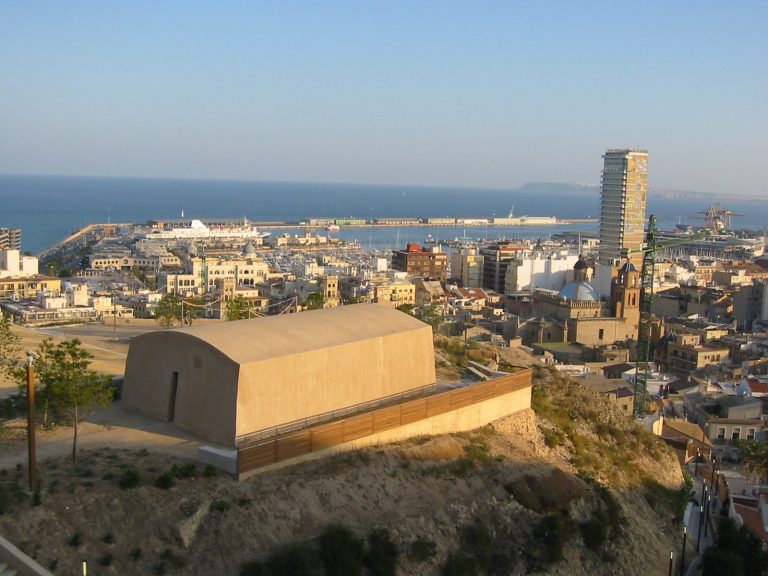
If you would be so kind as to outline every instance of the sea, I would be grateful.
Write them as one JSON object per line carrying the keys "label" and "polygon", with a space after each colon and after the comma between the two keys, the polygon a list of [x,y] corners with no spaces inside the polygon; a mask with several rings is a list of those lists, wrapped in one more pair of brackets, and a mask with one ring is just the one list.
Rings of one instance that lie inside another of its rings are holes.
{"label": "sea", "polygon": [[[554,216],[564,219],[598,219],[600,207],[600,189],[596,186],[554,183],[531,183],[515,188],[504,189],[255,181],[0,175],[0,228],[22,228],[22,250],[36,254],[84,226],[93,223],[144,223],[152,219],[189,218],[247,218],[252,221],[299,221],[318,218],[450,217],[483,218],[509,216]],[[597,232],[596,221],[565,225],[525,227],[478,226],[424,227],[345,227],[330,234],[372,250],[386,250],[413,242],[423,242],[429,237],[436,240],[517,238],[544,239],[557,232],[569,231]],[[733,228],[763,230],[768,224],[768,198],[742,198],[704,193],[660,191],[649,193],[647,213],[656,214],[661,229],[673,229],[676,224],[703,225],[702,214],[712,204],[718,203],[739,215],[733,217]],[[304,228],[272,230],[276,234],[303,232]]]}

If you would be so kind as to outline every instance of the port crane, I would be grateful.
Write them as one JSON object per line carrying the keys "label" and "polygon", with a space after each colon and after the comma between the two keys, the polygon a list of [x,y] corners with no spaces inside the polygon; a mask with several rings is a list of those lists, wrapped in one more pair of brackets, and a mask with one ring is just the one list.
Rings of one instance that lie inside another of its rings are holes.
{"label": "port crane", "polygon": [[636,369],[634,390],[633,415],[638,418],[642,418],[645,414],[645,403],[648,379],[650,374],[650,339],[652,320],[656,251],[665,248],[704,238],[711,234],[708,230],[701,231],[670,240],[657,241],[656,237],[658,230],[655,215],[650,215],[648,223],[644,246],[640,249],[622,251],[622,256],[627,256],[632,253],[642,253],[643,257],[640,275],[640,314],[638,330],[636,357]]}
{"label": "port crane", "polygon": [[735,216],[744,216],[743,214],[739,214],[734,212],[729,209],[722,207],[719,203],[710,205],[707,210],[698,212],[698,214],[702,214],[704,216],[695,216],[695,218],[705,220],[709,229],[714,233],[718,233],[731,229],[731,218]]}

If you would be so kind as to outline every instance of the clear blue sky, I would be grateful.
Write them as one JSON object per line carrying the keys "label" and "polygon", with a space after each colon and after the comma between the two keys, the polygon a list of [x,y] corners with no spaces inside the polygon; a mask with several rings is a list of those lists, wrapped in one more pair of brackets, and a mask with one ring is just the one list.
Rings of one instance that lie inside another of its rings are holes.
{"label": "clear blue sky", "polygon": [[6,0],[0,4],[0,173],[230,178],[513,187],[529,181],[598,182],[604,148],[610,147],[648,148],[651,187],[768,195],[764,139],[768,133],[768,2],[566,1],[433,2],[365,1],[336,2],[50,1]]}

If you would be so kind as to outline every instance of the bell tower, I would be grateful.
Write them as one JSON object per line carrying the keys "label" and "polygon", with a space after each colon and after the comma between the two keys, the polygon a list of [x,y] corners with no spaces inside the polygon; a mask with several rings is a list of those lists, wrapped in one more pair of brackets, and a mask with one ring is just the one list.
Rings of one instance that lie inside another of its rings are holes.
{"label": "bell tower", "polygon": [[613,304],[615,308],[615,317],[620,318],[625,318],[634,325],[639,324],[640,312],[640,274],[634,265],[628,260],[619,268],[618,275],[615,280],[613,295]]}

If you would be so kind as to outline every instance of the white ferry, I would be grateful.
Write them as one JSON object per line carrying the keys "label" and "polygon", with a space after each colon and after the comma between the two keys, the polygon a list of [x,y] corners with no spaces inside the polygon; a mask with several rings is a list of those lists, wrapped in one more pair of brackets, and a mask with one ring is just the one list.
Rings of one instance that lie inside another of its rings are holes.
{"label": "white ferry", "polygon": [[167,230],[154,230],[147,233],[144,238],[148,240],[199,239],[246,239],[265,238],[269,236],[270,232],[259,232],[255,226],[250,226],[247,220],[244,220],[243,226],[232,227],[210,228],[198,219],[194,219],[189,227],[172,228]]}

